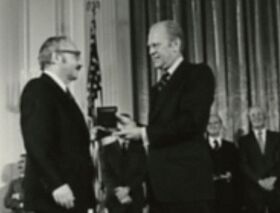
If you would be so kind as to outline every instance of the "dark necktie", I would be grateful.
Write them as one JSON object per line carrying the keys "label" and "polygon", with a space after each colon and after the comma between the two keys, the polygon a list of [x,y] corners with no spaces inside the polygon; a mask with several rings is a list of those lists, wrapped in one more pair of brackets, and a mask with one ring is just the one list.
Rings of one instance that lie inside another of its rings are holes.
{"label": "dark necktie", "polygon": [[218,150],[219,149],[219,145],[218,140],[215,140],[213,141],[214,145],[214,150]]}
{"label": "dark necktie", "polygon": [[157,90],[160,91],[166,86],[171,76],[168,72],[165,72],[161,77],[158,83],[157,84]]}

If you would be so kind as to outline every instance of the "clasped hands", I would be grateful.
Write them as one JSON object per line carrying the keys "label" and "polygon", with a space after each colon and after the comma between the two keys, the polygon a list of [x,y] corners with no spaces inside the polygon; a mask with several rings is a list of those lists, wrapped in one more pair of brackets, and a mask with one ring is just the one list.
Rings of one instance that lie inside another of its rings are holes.
{"label": "clasped hands", "polygon": [[268,191],[272,191],[274,189],[274,185],[277,179],[277,177],[273,176],[270,177],[262,179],[259,180],[258,183],[264,190]]}
{"label": "clasped hands", "polygon": [[132,199],[129,194],[130,190],[130,188],[125,186],[118,186],[120,187],[116,187],[115,190],[115,195],[119,201],[120,203],[125,204],[132,202]]}
{"label": "clasped hands", "polygon": [[232,178],[232,176],[231,172],[228,171],[223,174],[217,175],[215,175],[213,176],[213,180],[215,181],[222,180],[227,180],[225,181],[230,182]]}

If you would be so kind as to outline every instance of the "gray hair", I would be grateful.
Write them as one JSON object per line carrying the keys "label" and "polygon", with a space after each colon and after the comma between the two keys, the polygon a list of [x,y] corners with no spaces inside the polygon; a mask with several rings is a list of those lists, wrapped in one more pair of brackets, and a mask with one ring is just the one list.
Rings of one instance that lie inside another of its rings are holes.
{"label": "gray hair", "polygon": [[38,58],[41,70],[43,70],[52,63],[51,62],[52,53],[60,49],[61,43],[66,42],[71,40],[65,36],[52,36],[54,37],[49,37],[42,45],[40,48]]}

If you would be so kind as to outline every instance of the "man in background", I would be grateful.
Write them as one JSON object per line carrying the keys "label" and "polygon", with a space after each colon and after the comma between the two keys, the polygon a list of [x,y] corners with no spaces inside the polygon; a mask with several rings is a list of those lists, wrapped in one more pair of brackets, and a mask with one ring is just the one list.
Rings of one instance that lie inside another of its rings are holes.
{"label": "man in background", "polygon": [[215,188],[215,200],[213,204],[213,213],[236,213],[238,209],[238,193],[239,185],[238,160],[237,150],[233,142],[228,141],[223,139],[222,135],[223,125],[221,117],[217,114],[211,114],[209,120],[207,128],[207,141],[209,149],[213,164],[213,180]]}
{"label": "man in background", "polygon": [[266,126],[266,117],[264,111],[259,107],[251,107],[249,110],[249,119],[253,129],[246,135],[240,138],[239,145],[241,169],[244,177],[244,197],[248,212],[251,213],[273,213],[280,212],[280,193],[279,189],[280,163],[280,133],[268,130]]}
{"label": "man in background", "polygon": [[24,178],[24,173],[26,162],[26,156],[25,154],[21,154],[20,157],[20,159],[18,163],[18,167],[19,177],[11,181],[11,182],[9,185],[9,187],[4,199],[4,203],[6,208],[11,209],[13,213],[26,213],[28,212],[24,210],[24,202],[23,204],[24,196],[23,184]]}
{"label": "man in background", "polygon": [[26,209],[34,211],[36,213],[86,213],[88,209],[93,207],[93,191],[92,186],[93,168],[89,150],[90,141],[88,129],[81,111],[70,92],[69,91],[69,84],[77,79],[81,68],[80,59],[80,52],[75,45],[69,38],[62,36],[55,36],[47,39],[40,48],[39,55],[39,60],[41,68],[43,72],[39,78],[33,79],[28,82],[23,91],[21,98],[20,110],[21,114],[20,123],[25,146],[27,153],[26,175],[24,183],[25,198],[24,203]]}
{"label": "man in background", "polygon": [[[145,201],[143,185],[146,174],[146,157],[144,148],[141,140],[130,142],[121,138],[112,136],[108,136],[101,139],[101,145],[102,143],[100,158],[102,165],[102,175],[106,191],[106,206],[109,210],[110,213],[142,213]],[[118,119],[118,128],[122,129],[123,127],[122,121],[130,117],[126,114],[121,114]]]}
{"label": "man in background", "polygon": [[150,189],[152,195],[150,204],[151,212],[157,212],[172,213],[176,212],[203,213],[209,212],[209,201],[214,197],[214,190],[212,180],[211,161],[207,147],[203,137],[208,121],[210,108],[213,101],[214,91],[214,78],[209,66],[202,64],[191,64],[184,60],[182,52],[184,46],[182,29],[175,21],[168,20],[156,23],[150,28],[148,40],[149,53],[155,68],[159,70],[162,75],[160,81],[152,87],[150,101],[149,122],[146,127],[140,127],[128,126],[117,134],[127,139],[138,139],[142,138],[148,149],[148,173]]}

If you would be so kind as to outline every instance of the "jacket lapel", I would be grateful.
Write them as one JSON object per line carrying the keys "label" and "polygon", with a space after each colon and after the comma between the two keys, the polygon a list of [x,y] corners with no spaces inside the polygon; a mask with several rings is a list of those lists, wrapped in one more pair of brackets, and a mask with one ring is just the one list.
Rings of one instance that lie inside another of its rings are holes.
{"label": "jacket lapel", "polygon": [[64,102],[63,106],[68,106],[66,107],[65,107],[65,111],[68,111],[69,119],[76,123],[80,123],[80,125],[77,125],[87,132],[87,127],[85,122],[84,117],[79,107],[74,99],[69,97],[66,93],[52,78],[45,74],[42,74],[41,79],[45,82],[52,88],[54,94],[56,94],[56,98],[60,101],[58,102]]}
{"label": "jacket lapel", "polygon": [[186,66],[184,62],[182,62],[173,74],[167,84],[162,90],[163,91],[158,91],[154,85],[151,91],[151,98],[150,105],[151,103],[150,109],[149,122],[152,122],[157,116],[161,110],[163,107],[164,109],[164,103],[166,103],[171,96],[171,94],[174,95],[173,92],[175,90],[179,90],[177,89],[181,86],[184,79],[183,75],[185,74],[183,73],[188,71],[185,68]]}
{"label": "jacket lapel", "polygon": [[252,150],[253,148],[253,152],[257,154],[257,152],[259,156],[263,156],[263,155],[259,146],[259,143],[253,131],[251,131],[250,134],[250,138],[252,139],[250,139]]}
{"label": "jacket lapel", "polygon": [[273,151],[273,146],[274,142],[273,144],[273,139],[272,135],[270,131],[268,131],[266,132],[265,147],[265,155],[270,156],[271,151]]}

